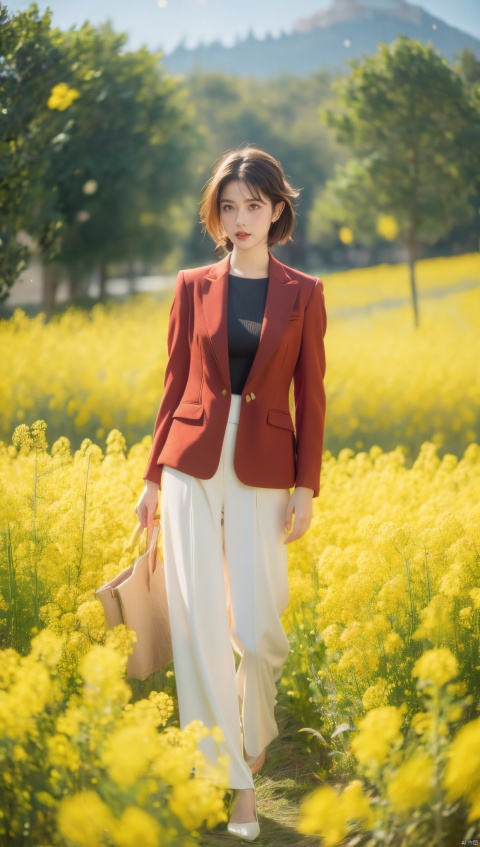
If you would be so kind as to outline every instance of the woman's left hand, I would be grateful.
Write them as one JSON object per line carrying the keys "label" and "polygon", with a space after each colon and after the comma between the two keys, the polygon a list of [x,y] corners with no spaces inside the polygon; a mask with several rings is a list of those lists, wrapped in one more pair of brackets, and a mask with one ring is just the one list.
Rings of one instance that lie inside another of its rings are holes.
{"label": "woman's left hand", "polygon": [[[285,516],[285,532],[291,533],[284,539],[283,543],[287,544],[302,537],[309,527],[312,517],[312,509],[313,489],[305,487],[299,486],[293,492],[287,505]],[[295,513],[295,517],[293,530],[290,532],[293,513]]]}

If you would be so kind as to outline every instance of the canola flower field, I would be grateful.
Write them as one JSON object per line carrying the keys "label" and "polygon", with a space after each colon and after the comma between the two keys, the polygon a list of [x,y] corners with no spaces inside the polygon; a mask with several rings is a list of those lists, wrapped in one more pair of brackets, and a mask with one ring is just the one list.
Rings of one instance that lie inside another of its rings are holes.
{"label": "canola flower field", "polygon": [[[413,459],[427,438],[458,457],[479,435],[480,390],[477,363],[480,359],[479,308],[478,288],[467,288],[480,282],[480,254],[448,259],[431,259],[418,263],[418,285],[420,293],[420,331],[415,332],[409,297],[408,273],[405,266],[381,266],[332,275],[324,279],[328,321],[326,344],[328,360],[326,382],[329,403],[324,446],[335,455],[346,446],[358,450],[377,445],[390,450],[402,443]],[[130,448],[151,433],[162,390],[167,353],[166,340],[171,292],[166,292],[160,302],[150,295],[138,294],[126,304],[111,301],[88,312],[72,308],[46,325],[43,313],[31,319],[19,308],[9,321],[2,321],[0,339],[3,368],[0,374],[0,438],[9,444],[15,427],[24,422],[47,421],[49,443],[66,436],[76,450],[85,437],[103,446],[108,433],[118,428]],[[406,304],[392,309],[384,306],[403,299]]]}
{"label": "canola flower field", "polygon": [[[308,534],[289,547],[290,603],[283,620],[292,648],[279,688],[281,703],[305,728],[304,739],[317,748],[316,788],[301,804],[290,844],[314,837],[319,846],[445,847],[480,838],[480,454],[479,433],[480,397],[480,256],[419,262],[420,327],[415,331],[409,303],[384,304],[409,297],[406,267],[364,269],[326,277],[327,421],[321,488]],[[96,306],[89,314],[73,308],[47,324],[41,315],[31,319],[18,309],[9,321],[1,321],[0,573],[0,844],[48,847],[191,845],[221,835],[225,827],[226,761],[209,767],[196,746],[203,734],[218,732],[198,724],[179,730],[173,667],[140,685],[125,676],[132,635],[122,627],[108,633],[95,589],[133,561],[128,545],[163,383],[169,300],[138,295],[129,301]],[[208,769],[212,779],[190,779],[192,766]]]}

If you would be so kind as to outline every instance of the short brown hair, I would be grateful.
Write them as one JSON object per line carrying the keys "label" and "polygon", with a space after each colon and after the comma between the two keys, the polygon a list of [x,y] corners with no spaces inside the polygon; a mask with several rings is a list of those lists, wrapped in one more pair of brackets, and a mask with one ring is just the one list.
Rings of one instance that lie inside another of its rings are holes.
{"label": "short brown hair", "polygon": [[279,218],[271,225],[268,237],[268,247],[278,243],[283,244],[290,240],[295,226],[295,210],[293,202],[299,195],[301,189],[294,189],[287,180],[280,162],[265,151],[252,145],[226,152],[215,165],[212,175],[204,187],[200,207],[200,222],[204,225],[202,231],[207,231],[216,243],[215,253],[224,253],[233,251],[233,244],[223,230],[220,220],[220,196],[225,185],[232,180],[240,180],[246,183],[254,198],[259,199],[259,191],[271,201],[273,208],[279,202],[283,201],[285,205]]}

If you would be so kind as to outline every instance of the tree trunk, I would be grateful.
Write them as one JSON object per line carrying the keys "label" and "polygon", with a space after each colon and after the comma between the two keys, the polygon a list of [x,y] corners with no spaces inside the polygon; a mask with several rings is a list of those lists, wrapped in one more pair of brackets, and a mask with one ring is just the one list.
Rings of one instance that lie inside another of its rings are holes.
{"label": "tree trunk", "polygon": [[73,301],[83,293],[82,288],[82,275],[75,269],[71,269],[68,275],[68,282],[69,300]]}
{"label": "tree trunk", "polygon": [[416,281],[416,268],[415,264],[416,260],[417,248],[416,240],[413,234],[408,241],[408,260],[410,276],[410,283],[411,293],[414,315],[414,323],[416,329],[419,325],[419,320],[418,303]]}
{"label": "tree trunk", "polygon": [[55,303],[56,292],[59,282],[59,267],[58,263],[53,262],[43,265],[42,294],[42,309],[45,313],[48,321],[52,316]]}
{"label": "tree trunk", "polygon": [[106,296],[106,284],[108,279],[107,274],[106,266],[102,261],[99,265],[99,298],[102,302]]}
{"label": "tree trunk", "polygon": [[129,260],[127,274],[128,282],[129,296],[133,296],[135,293],[136,274],[134,268],[134,262]]}

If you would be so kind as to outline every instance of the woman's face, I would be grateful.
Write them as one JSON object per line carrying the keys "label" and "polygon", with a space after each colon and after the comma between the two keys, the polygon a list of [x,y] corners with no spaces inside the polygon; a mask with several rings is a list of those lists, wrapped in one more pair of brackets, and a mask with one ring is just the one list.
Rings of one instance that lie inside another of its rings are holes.
{"label": "woman's face", "polygon": [[220,218],[223,228],[236,250],[246,250],[258,245],[268,243],[268,235],[271,223],[279,217],[285,205],[283,201],[278,203],[274,209],[270,200],[260,192],[261,200],[253,198],[245,182],[238,180],[232,180],[225,185],[220,196]]}

